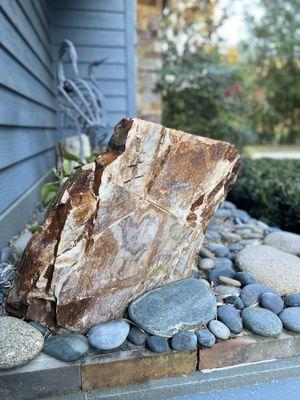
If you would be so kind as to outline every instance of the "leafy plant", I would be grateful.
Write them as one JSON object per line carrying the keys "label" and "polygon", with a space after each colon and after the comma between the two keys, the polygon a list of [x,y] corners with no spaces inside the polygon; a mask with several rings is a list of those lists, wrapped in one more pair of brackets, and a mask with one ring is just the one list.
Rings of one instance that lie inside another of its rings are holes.
{"label": "leafy plant", "polygon": [[[60,186],[65,183],[72,174],[75,171],[82,168],[85,163],[78,157],[75,155],[67,152],[63,154],[62,165],[60,170],[52,166],[52,176],[51,181],[44,184],[41,190],[41,197],[43,204],[45,207],[49,206],[56,196]],[[93,162],[99,154],[95,154],[89,156],[85,158],[85,162],[88,163]]]}
{"label": "leafy plant", "polygon": [[269,224],[281,227],[283,229],[300,233],[300,160],[294,160],[254,159],[244,158],[238,179],[229,195],[229,199],[233,201],[238,206],[249,211],[252,216],[262,219]]}
{"label": "leafy plant", "polygon": [[240,148],[247,144],[255,144],[256,137],[251,124],[251,117],[254,111],[256,99],[253,95],[254,89],[254,79],[247,65],[239,63],[236,48],[227,54],[221,51],[221,43],[217,38],[219,29],[226,17],[226,12],[216,24],[215,16],[216,8],[220,11],[221,7],[220,1],[207,0],[202,2],[191,0],[184,0],[179,8],[175,2],[170,2],[165,12],[164,23],[164,35],[165,55],[160,86],[163,96],[163,123],[169,127],[190,132],[198,135],[210,137],[231,142]]}

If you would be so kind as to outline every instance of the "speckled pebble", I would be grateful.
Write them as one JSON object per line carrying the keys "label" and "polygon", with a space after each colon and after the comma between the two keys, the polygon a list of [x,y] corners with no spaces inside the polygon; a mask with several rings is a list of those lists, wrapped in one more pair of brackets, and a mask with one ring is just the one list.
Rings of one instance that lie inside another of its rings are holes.
{"label": "speckled pebble", "polygon": [[287,295],[284,300],[285,307],[300,307],[300,294],[289,294],[291,295]]}
{"label": "speckled pebble", "polygon": [[259,284],[251,284],[246,286],[242,289],[240,297],[244,304],[246,308],[247,307],[254,304],[259,302],[260,300],[261,295],[266,292],[272,292],[270,293],[279,294],[274,290],[267,285]]}
{"label": "speckled pebble", "polygon": [[179,351],[193,350],[197,348],[197,337],[193,332],[187,331],[182,331],[177,333],[172,337],[171,342],[171,346],[174,350]]}
{"label": "speckled pebble", "polygon": [[39,331],[20,319],[6,316],[2,316],[0,319],[0,370],[14,368],[18,367],[25,364],[30,361],[41,352],[44,342],[43,336]]}
{"label": "speckled pebble", "polygon": [[279,318],[280,318],[285,328],[286,329],[296,333],[300,333],[300,307],[290,307],[285,309],[279,314]]}
{"label": "speckled pebble", "polygon": [[282,332],[283,326],[281,321],[278,316],[269,310],[258,307],[248,307],[243,310],[241,314],[244,325],[247,329],[254,333],[262,336],[271,337],[277,337]]}
{"label": "speckled pebble", "polygon": [[207,258],[202,258],[204,259],[199,259],[198,264],[199,268],[202,270],[210,270],[214,268],[215,267],[215,263],[213,259]]}
{"label": "speckled pebble", "polygon": [[276,314],[278,314],[283,310],[284,304],[282,298],[278,295],[270,292],[266,292],[261,295],[260,302],[261,307],[269,310]]}
{"label": "speckled pebble", "polygon": [[202,329],[200,329],[195,332],[197,337],[198,343],[200,346],[208,348],[212,347],[215,343],[216,339],[213,333],[211,333],[208,329],[204,328]]}
{"label": "speckled pebble", "polygon": [[209,330],[213,333],[216,338],[224,340],[228,339],[230,336],[230,331],[227,326],[223,323],[219,321],[215,320],[211,320],[209,324]]}
{"label": "speckled pebble", "polygon": [[217,311],[218,319],[226,325],[231,332],[235,334],[239,334],[243,329],[242,319],[241,318],[239,313],[236,308],[230,305],[223,305],[219,307]]}

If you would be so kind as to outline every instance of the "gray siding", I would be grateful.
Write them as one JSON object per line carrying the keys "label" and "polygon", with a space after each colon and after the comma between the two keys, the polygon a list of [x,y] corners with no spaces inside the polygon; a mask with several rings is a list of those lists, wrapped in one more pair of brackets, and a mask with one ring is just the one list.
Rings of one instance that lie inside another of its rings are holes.
{"label": "gray siding", "polygon": [[0,49],[0,102],[1,106],[0,119],[0,191],[1,195],[0,208],[0,247],[5,244],[10,237],[18,232],[27,223],[31,216],[36,203],[39,198],[40,187],[49,174],[49,169],[55,162],[55,154],[54,147],[57,140],[54,78],[52,65],[51,46],[50,22],[46,0],[0,0],[1,13],[0,18],[0,37],[2,45]]}
{"label": "gray siding", "polygon": [[57,131],[57,112],[55,102],[55,72],[53,67],[59,44],[67,38],[73,41],[77,48],[79,59],[79,69],[82,76],[86,76],[87,67],[90,62],[103,57],[108,57],[107,61],[97,69],[96,77],[107,100],[108,117],[107,121],[111,132],[114,125],[125,116],[135,116],[134,57],[134,10],[135,4],[134,0],[0,0],[0,81],[0,243],[0,248],[15,234],[19,232],[29,220],[39,198],[41,186],[49,176],[50,167],[55,164],[55,145],[59,138],[75,133],[72,129]]}
{"label": "gray siding", "polygon": [[[105,63],[98,67],[95,71],[95,75],[106,100],[106,107],[108,112],[107,121],[111,131],[115,124],[125,116],[135,117],[134,58],[134,37],[135,33],[134,12],[135,0],[53,0],[53,25],[54,57],[56,57],[60,43],[65,39],[71,39],[77,48],[79,63],[79,71],[82,77],[86,77],[87,67],[90,62],[103,57],[108,57]],[[71,70],[66,68],[66,69],[71,76]],[[70,130],[64,134],[72,134]]]}

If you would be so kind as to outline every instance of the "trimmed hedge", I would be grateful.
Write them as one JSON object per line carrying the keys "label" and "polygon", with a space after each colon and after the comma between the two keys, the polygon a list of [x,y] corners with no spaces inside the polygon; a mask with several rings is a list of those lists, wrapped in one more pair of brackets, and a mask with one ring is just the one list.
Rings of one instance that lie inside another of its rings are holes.
{"label": "trimmed hedge", "polygon": [[300,233],[300,160],[296,160],[252,159],[246,158],[243,159],[239,176],[229,196],[229,200],[233,201],[237,206],[248,211],[253,217],[258,218],[273,226],[277,226],[285,230]]}

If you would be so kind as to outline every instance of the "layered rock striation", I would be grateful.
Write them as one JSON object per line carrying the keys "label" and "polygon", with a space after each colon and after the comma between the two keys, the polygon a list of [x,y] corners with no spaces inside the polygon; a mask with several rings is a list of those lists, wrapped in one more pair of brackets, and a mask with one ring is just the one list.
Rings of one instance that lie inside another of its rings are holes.
{"label": "layered rock striation", "polygon": [[23,254],[20,271],[8,300],[11,307],[25,306],[23,312],[28,318],[44,324],[51,328],[62,327],[83,333],[95,324],[121,317],[129,302],[146,291],[173,281],[189,277],[202,241],[204,228],[235,180],[239,164],[239,156],[232,145],[166,128],[160,125],[137,119],[125,119],[118,124],[110,141],[107,153],[98,157],[94,163],[86,165],[64,184],[48,212],[46,220],[40,233],[34,235]]}

